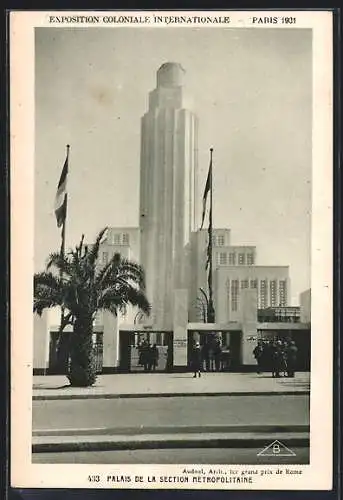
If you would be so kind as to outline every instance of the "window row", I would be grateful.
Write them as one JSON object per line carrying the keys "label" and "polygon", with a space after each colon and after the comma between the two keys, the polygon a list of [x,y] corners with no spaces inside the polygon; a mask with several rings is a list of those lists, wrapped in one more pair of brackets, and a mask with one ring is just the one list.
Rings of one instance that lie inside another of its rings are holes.
{"label": "window row", "polygon": [[[284,280],[279,281],[279,290],[277,293],[277,281],[275,280],[269,282],[270,289],[270,293],[268,294],[267,280],[260,280],[259,290],[258,287],[258,282],[256,278],[255,280],[250,280],[250,288],[252,289],[258,289],[258,301],[259,308],[263,309],[268,307],[285,306],[287,305],[287,294],[286,281]],[[237,311],[238,305],[239,290],[249,288],[249,280],[245,279],[246,280],[231,280],[231,286],[228,286],[227,290],[228,298],[231,299],[231,311]]]}
{"label": "window row", "polygon": [[223,235],[213,235],[212,238],[212,242],[213,246],[224,246],[225,244],[225,236]]}
{"label": "window row", "polygon": [[217,265],[228,265],[232,266],[236,265],[237,262],[238,264],[239,265],[254,265],[254,255],[253,253],[249,253],[245,254],[245,253],[225,252],[218,252],[217,255]]}
{"label": "window row", "polygon": [[108,239],[108,243],[115,245],[129,245],[130,241],[129,234],[127,233],[113,233],[110,239]]}
{"label": "window row", "polygon": [[[276,294],[277,288],[277,280],[273,280],[269,282],[271,293],[271,295]],[[279,280],[279,292],[285,295],[286,291],[286,280]],[[267,288],[267,280],[260,280],[260,290],[264,292]],[[249,279],[245,279],[240,281],[241,285],[241,288],[249,288]],[[250,288],[258,288],[258,279],[250,280]],[[239,279],[231,280],[231,287],[239,287]],[[228,287],[230,281],[227,281]]]}

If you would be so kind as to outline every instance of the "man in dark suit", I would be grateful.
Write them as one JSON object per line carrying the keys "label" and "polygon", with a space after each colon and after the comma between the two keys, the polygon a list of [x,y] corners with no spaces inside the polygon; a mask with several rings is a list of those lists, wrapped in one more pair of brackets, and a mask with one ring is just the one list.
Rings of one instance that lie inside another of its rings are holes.
{"label": "man in dark suit", "polygon": [[197,376],[201,377],[201,373],[202,357],[201,347],[199,342],[196,342],[196,343],[193,349],[192,356],[192,365],[194,373],[193,378],[196,378]]}
{"label": "man in dark suit", "polygon": [[287,376],[293,378],[295,375],[295,370],[297,358],[298,349],[296,346],[294,341],[290,341],[286,351],[287,367]]}

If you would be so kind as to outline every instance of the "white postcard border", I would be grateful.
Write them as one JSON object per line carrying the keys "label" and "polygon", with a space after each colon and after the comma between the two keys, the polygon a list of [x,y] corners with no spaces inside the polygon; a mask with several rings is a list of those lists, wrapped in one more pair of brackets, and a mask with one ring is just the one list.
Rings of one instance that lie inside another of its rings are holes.
{"label": "white postcard border", "polygon": [[[256,489],[332,489],[332,414],[333,384],[332,377],[333,357],[332,284],[333,206],[333,174],[332,170],[333,150],[333,62],[332,13],[328,11],[299,11],[253,12],[245,11],[201,12],[201,16],[230,16],[230,27],[261,29],[275,28],[286,29],[312,28],[313,33],[313,160],[312,249],[312,306],[311,403],[310,465],[288,466],[263,465],[225,466],[227,470],[273,470],[272,474],[259,475],[252,484],[161,483],[135,482],[115,484],[107,483],[106,476],[120,474],[145,477],[153,475],[182,476],[183,465],[97,465],[71,464],[40,465],[31,463],[32,360],[33,356],[32,289],[33,264],[34,160],[34,26],[73,27],[73,24],[49,24],[48,16],[57,12],[16,12],[10,13],[10,29],[11,193],[11,484],[16,487],[131,488]],[[294,25],[251,24],[252,16],[295,16],[298,22]],[[301,471],[301,474],[275,474],[277,468]],[[88,475],[99,474],[101,479],[99,483],[88,482]],[[191,13],[163,12],[164,16],[186,15]],[[201,465],[197,467],[208,470],[219,466]],[[58,12],[58,16],[75,14],[69,12]],[[168,25],[162,23],[157,27],[168,29]],[[320,342],[320,335],[325,335],[325,343]],[[96,12],[97,15],[108,15],[108,12]],[[126,24],[127,28],[134,29],[135,25]],[[224,25],[209,25],[220,29]],[[115,29],[114,24],[103,27]],[[142,15],[130,11],[129,15]],[[94,25],[82,24],[90,29]],[[84,11],[74,15],[85,15]],[[179,24],[168,24],[174,28]]]}

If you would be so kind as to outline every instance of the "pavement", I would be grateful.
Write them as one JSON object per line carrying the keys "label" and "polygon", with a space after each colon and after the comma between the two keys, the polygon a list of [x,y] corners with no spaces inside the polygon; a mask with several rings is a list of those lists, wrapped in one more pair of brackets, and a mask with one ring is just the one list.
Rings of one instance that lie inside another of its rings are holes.
{"label": "pavement", "polygon": [[270,426],[305,425],[309,424],[309,396],[299,394],[286,396],[277,394],[273,396],[263,396],[256,397],[237,395],[211,397],[200,395],[187,398],[177,396],[165,398],[156,397],[144,398],[137,398],[53,400],[43,400],[33,401],[32,408],[32,426],[35,431],[45,431],[45,435],[60,430],[60,434],[78,434],[83,430],[96,430],[100,432],[113,429],[119,429],[119,434],[130,434],[132,429],[176,428],[182,429],[196,427],[200,430],[211,427],[238,425],[243,426]]}
{"label": "pavement", "polygon": [[267,446],[275,440],[279,440],[289,449],[309,447],[309,398],[310,378],[309,373],[298,373],[294,379],[283,378],[273,379],[269,374],[259,375],[252,373],[204,373],[201,378],[193,379],[192,374],[163,373],[159,374],[120,374],[99,376],[95,385],[89,388],[74,388],[66,385],[66,378],[62,376],[35,376],[33,391],[33,427],[32,454],[42,454],[42,460],[48,462],[55,454],[64,453],[67,461],[70,453],[81,453],[87,463],[92,453],[144,453],[150,450],[161,450],[206,449],[260,449]]}
{"label": "pavement", "polygon": [[179,396],[188,397],[201,395],[206,396],[240,395],[247,396],[310,394],[310,374],[306,372],[296,373],[294,378],[281,377],[273,379],[270,374],[242,373],[221,373],[203,373],[201,378],[194,379],[192,373],[140,373],[99,375],[93,387],[81,388],[71,387],[66,377],[58,375],[38,376],[33,376],[33,400],[79,399],[116,398],[172,397]]}

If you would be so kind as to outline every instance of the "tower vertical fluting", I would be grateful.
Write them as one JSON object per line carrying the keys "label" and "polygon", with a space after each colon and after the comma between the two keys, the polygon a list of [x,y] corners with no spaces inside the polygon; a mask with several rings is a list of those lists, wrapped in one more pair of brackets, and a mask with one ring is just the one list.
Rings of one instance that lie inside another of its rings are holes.
{"label": "tower vertical fluting", "polygon": [[165,63],[157,71],[157,87],[149,94],[149,109],[142,119],[141,129],[140,204],[141,262],[146,272],[147,294],[152,304],[152,320],[156,326],[171,328],[173,313],[173,289],[189,289],[189,254],[190,234],[195,228],[197,209],[197,117],[186,106],[183,91],[184,70],[178,63]]}

